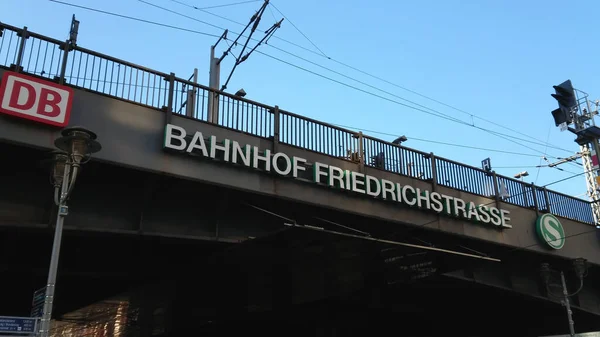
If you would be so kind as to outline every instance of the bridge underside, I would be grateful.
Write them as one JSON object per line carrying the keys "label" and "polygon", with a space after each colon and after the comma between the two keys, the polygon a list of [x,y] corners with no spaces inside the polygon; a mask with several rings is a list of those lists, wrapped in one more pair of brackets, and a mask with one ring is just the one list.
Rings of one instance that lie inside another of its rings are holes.
{"label": "bridge underside", "polygon": [[[418,227],[366,218],[310,206],[90,161],[86,165],[73,194],[62,248],[55,311],[57,318],[84,306],[121,293],[129,304],[129,328],[147,336],[156,330],[159,334],[175,336],[196,332],[208,335],[236,335],[256,332],[262,335],[335,336],[381,335],[394,331],[403,335],[524,336],[565,333],[568,327],[564,307],[548,300],[537,271],[540,262],[547,261],[558,267],[569,265],[565,261],[430,230],[423,224]],[[0,302],[0,315],[28,315],[32,292],[45,284],[52,239],[54,212],[48,169],[41,160],[45,154],[37,150],[2,144],[0,150],[7,161],[0,168],[4,180],[0,192],[0,275],[6,293]],[[600,330],[598,296],[586,288],[586,296],[573,298],[577,331]],[[398,246],[393,241],[499,258],[501,263],[441,252]],[[354,230],[368,232],[373,238],[384,238],[393,242],[379,242],[346,234],[362,235]],[[286,227],[285,223],[295,222],[325,229]],[[592,268],[585,283],[593,285],[598,276]]]}

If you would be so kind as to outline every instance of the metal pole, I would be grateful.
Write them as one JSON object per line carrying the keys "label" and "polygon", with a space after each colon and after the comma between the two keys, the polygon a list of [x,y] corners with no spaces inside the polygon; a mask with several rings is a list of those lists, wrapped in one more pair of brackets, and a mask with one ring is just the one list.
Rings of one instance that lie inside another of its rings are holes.
{"label": "metal pole", "polygon": [[26,25],[21,32],[20,35],[21,39],[19,48],[18,49],[17,61],[16,62],[14,71],[18,73],[20,72],[22,67],[21,67],[23,55],[25,50],[26,42],[29,36],[28,31]]}
{"label": "metal pole", "polygon": [[572,318],[572,313],[570,305],[569,297],[566,283],[564,275],[564,274],[561,270],[560,275],[561,273],[561,280],[563,289],[563,293],[564,297],[563,304],[566,307],[569,324],[570,336],[573,337],[575,336],[574,327],[574,322]]}
{"label": "metal pole", "polygon": [[209,87],[215,91],[209,91],[208,106],[208,122],[213,123],[218,123],[219,100],[219,96],[217,92],[219,90],[220,80],[220,64],[219,59],[214,57],[215,46],[211,46],[210,57]]}
{"label": "metal pole", "polygon": [[196,84],[197,86],[197,79],[198,71],[195,67],[194,72],[192,78],[194,84],[190,90],[189,89],[187,93],[186,108],[186,116],[191,117],[195,117],[195,105],[197,89]]}
{"label": "metal pole", "polygon": [[64,218],[67,214],[64,210],[66,206],[66,195],[69,189],[70,177],[70,163],[66,162],[60,195],[53,245],[46,289],[46,294],[44,303],[42,319],[41,319],[39,332],[41,337],[48,337],[49,333],[53,304],[58,267]]}
{"label": "metal pole", "polygon": [[70,50],[70,40],[66,40],[64,44],[63,57],[62,61],[61,68],[60,76],[58,80],[60,85],[64,84],[65,80],[65,76],[68,59],[68,55]]}

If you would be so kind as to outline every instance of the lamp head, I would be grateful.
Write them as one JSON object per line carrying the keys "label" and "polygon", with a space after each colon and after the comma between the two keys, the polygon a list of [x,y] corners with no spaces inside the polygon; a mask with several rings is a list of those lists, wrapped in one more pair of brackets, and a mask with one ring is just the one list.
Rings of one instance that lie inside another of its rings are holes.
{"label": "lamp head", "polygon": [[528,176],[529,176],[529,175],[528,171],[523,171],[519,173],[513,176],[518,179],[518,178],[522,178]]}
{"label": "lamp head", "polygon": [[541,263],[539,271],[543,281],[546,285],[549,283],[551,275],[551,269],[549,263]]}
{"label": "lamp head", "polygon": [[406,136],[404,135],[401,136],[397,138],[393,141],[391,142],[394,144],[400,145],[402,143],[408,140]]}
{"label": "lamp head", "polygon": [[582,279],[587,270],[587,260],[583,258],[576,258],[573,262],[573,266],[576,274],[579,279]]}
{"label": "lamp head", "polygon": [[52,177],[54,186],[60,186],[64,178],[65,166],[67,165],[68,157],[67,153],[60,151],[54,151],[52,154],[53,167],[52,172]]}
{"label": "lamp head", "polygon": [[62,136],[55,140],[55,146],[69,155],[73,158],[74,163],[79,164],[82,158],[97,152],[101,150],[101,146],[99,142],[96,141],[96,134],[82,127],[68,127],[61,131]]}
{"label": "lamp head", "polygon": [[241,89],[239,89],[235,94],[235,96],[244,97],[246,96],[246,93],[243,88]]}

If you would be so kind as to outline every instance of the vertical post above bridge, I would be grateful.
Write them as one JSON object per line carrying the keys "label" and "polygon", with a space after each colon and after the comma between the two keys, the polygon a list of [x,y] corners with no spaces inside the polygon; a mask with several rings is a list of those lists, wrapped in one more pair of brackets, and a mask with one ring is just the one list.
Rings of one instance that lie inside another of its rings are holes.
{"label": "vertical post above bridge", "polygon": [[358,138],[359,166],[359,171],[364,174],[365,159],[364,140],[363,136],[362,131],[360,131],[356,134],[357,140]]}
{"label": "vertical post above bridge", "polygon": [[432,187],[432,192],[438,191],[437,190],[437,168],[435,156],[433,152],[432,152],[429,154],[429,158],[431,162],[431,175],[432,183],[431,181]]}
{"label": "vertical post above bridge", "polygon": [[532,192],[532,197],[534,205],[534,209],[536,213],[536,216],[539,216],[539,205],[537,197],[537,191],[536,187],[532,182],[530,185]]}
{"label": "vertical post above bridge", "polygon": [[500,193],[498,179],[497,175],[495,171],[492,171],[493,185],[494,190],[495,206],[496,208],[500,209]]}
{"label": "vertical post above bridge", "polygon": [[17,57],[16,64],[12,64],[11,67],[14,71],[18,73],[22,71],[23,70],[22,66],[21,66],[26,45],[26,42],[29,37],[29,35],[27,27],[25,26],[21,31],[16,34],[20,37],[20,43],[17,52]]}
{"label": "vertical post above bridge", "polygon": [[166,124],[167,124],[171,123],[173,111],[174,92],[175,88],[175,75],[172,71],[167,79],[169,84],[167,85],[169,86],[168,93],[168,98],[166,110]]}
{"label": "vertical post above bridge", "polygon": [[271,112],[272,112],[274,121],[273,126],[273,151],[274,153],[278,152],[279,143],[280,137],[280,115],[279,106],[275,105]]}
{"label": "vertical post above bridge", "polygon": [[543,187],[543,192],[546,205],[546,211],[549,213],[551,213],[551,207],[549,198],[547,188],[545,187]]}

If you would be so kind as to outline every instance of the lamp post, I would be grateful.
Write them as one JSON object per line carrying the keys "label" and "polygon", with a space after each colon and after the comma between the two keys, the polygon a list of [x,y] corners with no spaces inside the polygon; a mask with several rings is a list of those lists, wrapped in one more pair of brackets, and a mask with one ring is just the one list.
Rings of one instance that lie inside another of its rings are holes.
{"label": "lamp post", "polygon": [[58,208],[53,245],[46,288],[46,293],[39,333],[41,337],[48,337],[52,312],[61,242],[63,225],[64,219],[68,213],[67,201],[71,193],[81,166],[89,160],[92,153],[100,151],[101,145],[96,140],[97,136],[93,132],[81,127],[70,127],[62,130],[61,137],[55,140],[55,146],[62,151],[55,151],[53,159],[54,164],[52,174],[54,190],[54,201]]}
{"label": "lamp post", "polygon": [[[401,164],[402,153],[401,146],[402,148],[402,143],[407,141],[409,139],[404,135],[403,135],[399,137],[392,141],[392,143],[398,145],[399,149],[398,150],[398,159],[396,162],[398,173],[402,174],[402,166],[401,168],[402,162]],[[408,169],[410,170],[410,163]]]}
{"label": "lamp post", "polygon": [[560,273],[562,292],[562,297],[561,304],[566,308],[569,325],[570,336],[575,337],[574,322],[572,318],[572,312],[569,297],[573,296],[580,292],[583,287],[583,281],[587,268],[587,261],[582,258],[578,258],[573,261],[573,268],[580,282],[579,288],[573,293],[569,293],[565,279],[564,272],[552,270],[548,263],[542,263],[540,269],[540,273],[548,294],[552,294],[550,289],[551,281],[551,273],[556,272]]}

